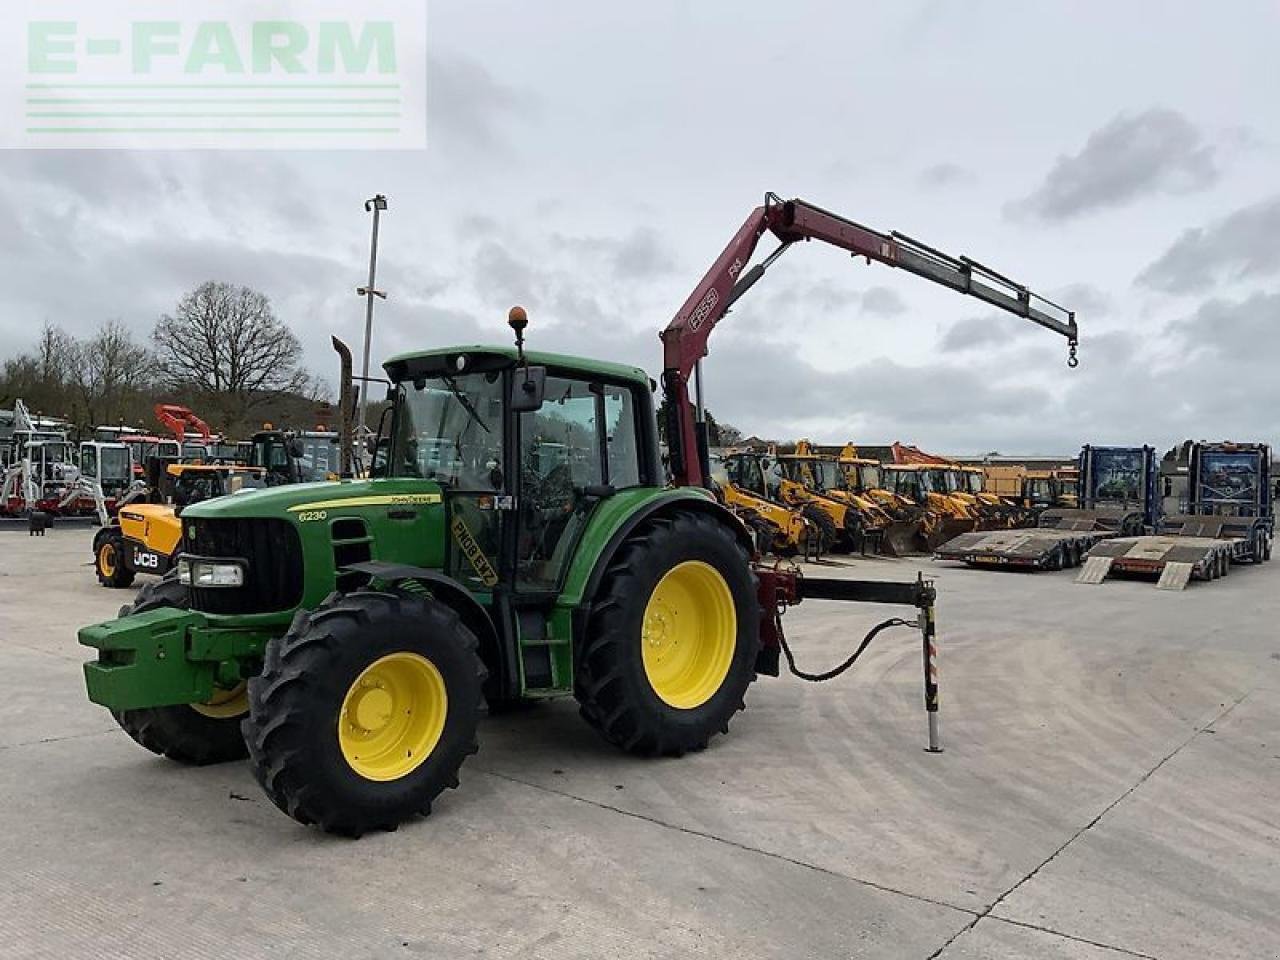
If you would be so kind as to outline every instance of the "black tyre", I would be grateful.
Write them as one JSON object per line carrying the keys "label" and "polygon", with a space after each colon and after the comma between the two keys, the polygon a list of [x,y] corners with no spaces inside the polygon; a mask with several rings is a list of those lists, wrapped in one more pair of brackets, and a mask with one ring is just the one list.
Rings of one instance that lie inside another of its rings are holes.
{"label": "black tyre", "polygon": [[95,537],[93,546],[95,572],[100,585],[111,588],[127,588],[134,582],[135,573],[125,565],[125,549],[124,540],[119,527],[112,526],[101,529]]}
{"label": "black tyre", "polygon": [[755,677],[755,662],[759,647],[759,612],[754,579],[746,552],[726,525],[707,515],[679,514],[649,522],[625,541],[612,558],[591,612],[586,639],[577,651],[575,691],[583,717],[611,743],[640,755],[677,755],[704,748],[713,734],[726,732],[732,715],[743,708],[746,690]]}
{"label": "black tyre", "polygon": [[[243,759],[248,753],[240,732],[240,722],[247,710],[246,687],[242,684],[233,689],[216,691],[215,696],[205,704],[185,704],[120,711],[112,711],[112,715],[129,736],[146,749],[180,763],[192,765],[203,765]],[[165,607],[185,609],[188,604],[188,592],[173,575],[149,583],[138,592],[134,604],[121,607],[119,617]]]}
{"label": "black tyre", "polygon": [[816,506],[810,504],[802,507],[802,515],[813,524],[817,532],[815,547],[818,555],[825,555],[833,549],[837,542],[840,532],[832,518],[824,511]]}
{"label": "black tyre", "polygon": [[299,612],[287,634],[268,643],[263,673],[249,681],[250,716],[242,723],[254,775],[275,805],[302,824],[316,824],[329,832],[355,837],[374,829],[392,830],[415,815],[427,815],[440,792],[458,786],[458,772],[466,757],[477,751],[476,730],[486,672],[477,654],[478,641],[454,610],[427,595],[359,590],[347,595],[333,595],[312,613]]}

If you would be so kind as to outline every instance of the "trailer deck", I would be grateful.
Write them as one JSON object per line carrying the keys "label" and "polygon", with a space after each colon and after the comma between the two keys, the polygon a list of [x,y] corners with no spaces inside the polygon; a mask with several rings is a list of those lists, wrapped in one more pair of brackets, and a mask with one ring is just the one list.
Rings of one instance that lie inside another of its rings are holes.
{"label": "trailer deck", "polygon": [[1183,590],[1193,579],[1209,581],[1228,574],[1233,563],[1262,562],[1270,557],[1270,533],[1263,523],[1251,517],[1176,515],[1165,519],[1160,534],[1135,537],[1114,538],[1098,544],[1090,550],[1076,583],[1099,584],[1112,572],[1156,575],[1158,589]]}
{"label": "trailer deck", "polygon": [[1123,506],[1102,506],[1092,509],[1055,508],[1042,512],[1038,527],[964,533],[949,540],[934,551],[934,560],[960,561],[975,567],[1035,570],[1059,570],[1078,566],[1088,551],[1102,540],[1142,528],[1142,512]]}
{"label": "trailer deck", "polygon": [[1030,569],[1060,569],[1076,566],[1085,553],[1101,539],[1112,535],[1105,531],[1092,531],[1037,528],[962,533],[936,549],[933,559],[959,561],[970,565]]}

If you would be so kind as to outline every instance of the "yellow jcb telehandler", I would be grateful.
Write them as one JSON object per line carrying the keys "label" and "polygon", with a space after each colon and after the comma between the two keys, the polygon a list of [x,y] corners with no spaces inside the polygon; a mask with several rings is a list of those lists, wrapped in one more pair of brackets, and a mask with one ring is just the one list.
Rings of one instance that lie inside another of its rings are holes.
{"label": "yellow jcb telehandler", "polygon": [[149,502],[135,502],[121,507],[111,524],[99,530],[93,542],[95,572],[100,585],[111,588],[130,587],[138,573],[164,575],[173,567],[182,542],[181,510],[185,507],[204,500],[267,485],[265,468],[233,465],[212,465],[169,462],[161,458],[152,458],[148,464]]}

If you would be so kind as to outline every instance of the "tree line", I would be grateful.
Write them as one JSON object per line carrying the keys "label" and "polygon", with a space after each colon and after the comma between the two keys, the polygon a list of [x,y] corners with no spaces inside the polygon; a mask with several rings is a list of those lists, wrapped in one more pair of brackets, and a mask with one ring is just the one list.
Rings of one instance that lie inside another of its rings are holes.
{"label": "tree line", "polygon": [[305,419],[298,426],[309,426],[315,406],[328,389],[301,366],[302,347],[297,337],[275,313],[268,296],[247,287],[209,281],[183,296],[173,311],[156,319],[150,344],[139,343],[120,320],[105,320],[91,336],[75,337],[56,324],[46,323],[34,350],[6,360],[0,368],[0,409],[10,409],[19,397],[33,413],[62,417],[84,432],[98,426],[124,423],[134,426],[150,425],[152,409],[156,402],[175,402],[188,406],[214,428],[234,437],[250,434],[267,417]]}

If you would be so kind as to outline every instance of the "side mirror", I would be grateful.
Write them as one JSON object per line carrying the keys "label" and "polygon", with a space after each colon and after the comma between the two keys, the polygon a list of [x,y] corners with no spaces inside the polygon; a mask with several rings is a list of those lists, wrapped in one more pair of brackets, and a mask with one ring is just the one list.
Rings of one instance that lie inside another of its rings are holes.
{"label": "side mirror", "polygon": [[541,408],[544,402],[547,370],[543,366],[523,366],[516,369],[513,375],[511,398],[511,407],[514,412],[535,412]]}

